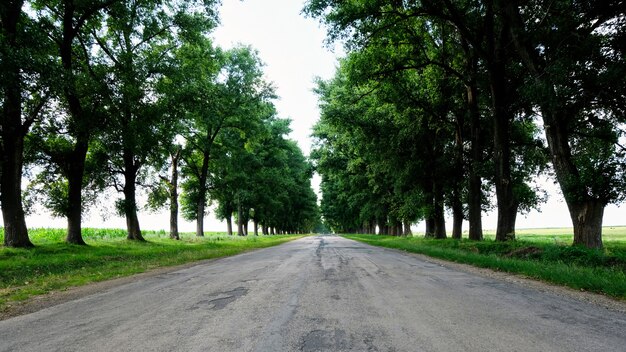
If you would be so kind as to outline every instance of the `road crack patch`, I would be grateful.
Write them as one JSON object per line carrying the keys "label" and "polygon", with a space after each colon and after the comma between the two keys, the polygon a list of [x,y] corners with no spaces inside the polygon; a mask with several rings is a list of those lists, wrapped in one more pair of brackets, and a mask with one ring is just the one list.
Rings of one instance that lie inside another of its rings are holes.
{"label": "road crack patch", "polygon": [[249,289],[242,287],[238,287],[233,290],[215,293],[210,294],[209,297],[223,296],[216,298],[212,299],[208,299],[202,300],[193,305],[189,310],[195,310],[203,307],[208,306],[208,309],[215,310],[220,310],[225,308],[226,306],[235,301],[249,292]]}

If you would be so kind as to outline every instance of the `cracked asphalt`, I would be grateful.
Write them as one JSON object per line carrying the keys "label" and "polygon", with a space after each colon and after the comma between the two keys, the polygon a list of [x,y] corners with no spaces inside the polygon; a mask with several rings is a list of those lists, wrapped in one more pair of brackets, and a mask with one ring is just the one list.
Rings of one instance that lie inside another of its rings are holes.
{"label": "cracked asphalt", "polygon": [[145,278],[23,316],[0,321],[0,351],[347,351],[626,351],[626,314],[596,305],[519,284],[460,271],[396,251],[373,247],[336,236],[306,237],[283,245],[218,260],[181,270]]}

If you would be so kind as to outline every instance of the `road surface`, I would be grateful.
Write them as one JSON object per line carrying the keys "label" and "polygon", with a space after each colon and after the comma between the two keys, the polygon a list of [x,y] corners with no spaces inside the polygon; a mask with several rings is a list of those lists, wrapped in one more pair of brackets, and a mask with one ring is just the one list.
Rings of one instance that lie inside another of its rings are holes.
{"label": "road surface", "polygon": [[626,314],[517,284],[455,270],[396,251],[377,248],[335,236],[318,236],[305,238],[279,246],[214,261],[182,270],[143,279],[34,313],[0,322],[0,351],[352,351],[626,351]]}

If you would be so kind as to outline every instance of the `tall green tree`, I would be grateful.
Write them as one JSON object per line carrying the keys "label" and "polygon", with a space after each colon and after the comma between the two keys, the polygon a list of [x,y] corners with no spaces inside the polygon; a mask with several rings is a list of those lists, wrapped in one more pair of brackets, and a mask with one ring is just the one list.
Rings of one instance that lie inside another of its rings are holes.
{"label": "tall green tree", "polygon": [[196,235],[203,236],[204,220],[208,198],[209,167],[212,159],[216,140],[220,134],[230,129],[245,131],[250,124],[255,124],[254,115],[250,113],[259,101],[273,97],[273,89],[263,80],[260,62],[255,52],[250,47],[238,47],[225,52],[213,49],[207,40],[201,40],[196,43],[182,47],[177,54],[181,69],[172,79],[171,83],[177,90],[176,95],[179,99],[181,111],[186,115],[187,126],[182,134],[186,140],[185,166],[182,170],[186,177],[183,196],[185,213],[188,219],[197,220]]}
{"label": "tall green tree", "polygon": [[102,129],[106,115],[105,109],[108,93],[106,84],[107,66],[94,59],[94,54],[91,50],[87,29],[101,22],[104,11],[117,2],[112,0],[76,2],[69,0],[51,2],[34,0],[31,4],[36,13],[35,17],[38,22],[49,34],[50,42],[55,44],[61,68],[57,83],[53,88],[53,95],[58,102],[57,117],[41,125],[38,133],[33,135],[35,143],[46,156],[44,160],[55,164],[63,178],[67,180],[63,213],[68,222],[66,242],[85,245],[81,232],[83,206],[83,186],[91,181],[85,175],[86,162],[90,144],[98,131]]}
{"label": "tall green tree", "polygon": [[108,121],[102,138],[108,153],[108,169],[112,186],[124,195],[118,202],[118,211],[126,217],[128,239],[143,240],[137,214],[137,186],[143,184],[151,169],[158,169],[168,155],[168,143],[174,139],[176,132],[173,128],[175,115],[166,113],[155,97],[157,82],[171,69],[166,60],[180,41],[173,34],[183,32],[196,32],[198,36],[205,34],[214,26],[215,20],[210,17],[212,2],[205,2],[206,10],[193,12],[193,3],[189,2],[179,5],[172,1],[137,0],[112,5],[107,13],[105,30],[98,28],[90,28],[90,33],[98,48],[101,59],[107,62],[111,68],[110,91],[112,95]]}
{"label": "tall green tree", "polygon": [[[418,76],[425,77],[423,72],[431,70],[430,76],[443,79],[436,85],[425,84],[432,93],[439,93],[442,99],[423,100],[418,106],[425,115],[439,116],[430,123],[424,118],[421,130],[443,131],[442,126],[454,122],[457,164],[461,157],[465,119],[453,96],[460,84],[465,85],[466,109],[470,125],[468,138],[472,146],[472,161],[469,168],[470,238],[482,239],[480,216],[481,194],[480,165],[485,144],[480,138],[485,127],[482,123],[481,111],[489,111],[491,137],[493,141],[493,164],[492,181],[495,185],[498,210],[497,240],[514,238],[515,219],[520,203],[515,188],[513,174],[517,159],[513,152],[511,131],[520,107],[516,102],[519,96],[523,73],[512,59],[510,24],[503,16],[503,1],[490,1],[479,3],[463,1],[441,2],[415,2],[353,1],[341,3],[322,0],[312,0],[307,3],[305,10],[310,15],[318,17],[328,25],[330,40],[345,39],[347,49],[359,53],[370,52],[366,59],[370,68],[365,71],[374,80],[401,70],[418,71]],[[441,200],[442,185],[437,184],[441,178],[431,173],[431,179],[436,181],[433,188],[425,193],[426,198],[433,197],[432,219],[433,231],[442,234],[441,226],[436,226],[435,218],[442,223]],[[457,225],[453,231],[458,238],[462,212],[458,201],[460,189],[455,186],[453,206]],[[431,150],[431,157],[423,160],[437,166],[432,157],[446,150],[432,143],[425,143]],[[487,99],[478,99],[482,95],[489,98],[490,106],[479,106]],[[425,133],[426,138],[434,133]]]}
{"label": "tall green tree", "polygon": [[556,1],[550,4],[534,1],[509,1],[502,4],[502,16],[510,25],[509,30],[520,61],[530,74],[526,82],[527,92],[542,119],[554,170],[567,204],[574,228],[574,243],[593,248],[602,247],[602,221],[604,209],[607,204],[619,202],[624,199],[626,155],[620,140],[624,135],[624,101],[626,97],[622,78],[626,70],[624,43],[626,5],[622,2],[609,2],[601,4],[590,1]]}
{"label": "tall green tree", "polygon": [[0,125],[0,192],[4,229],[4,245],[12,247],[32,247],[26,227],[22,196],[22,181],[24,158],[24,141],[33,123],[41,116],[50,94],[47,86],[54,71],[54,64],[50,58],[52,49],[47,40],[44,33],[24,11],[24,1],[15,1],[11,0],[0,3],[0,77],[0,91],[2,95]]}

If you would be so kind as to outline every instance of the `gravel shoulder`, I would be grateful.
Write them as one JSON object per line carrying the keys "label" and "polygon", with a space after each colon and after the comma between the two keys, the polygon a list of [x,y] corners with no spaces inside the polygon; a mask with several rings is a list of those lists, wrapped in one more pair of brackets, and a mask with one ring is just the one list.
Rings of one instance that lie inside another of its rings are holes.
{"label": "gravel shoulder", "polygon": [[11,302],[0,313],[0,321],[14,317],[33,313],[51,307],[105,291],[140,280],[157,276],[212,262],[223,258],[218,258],[192,262],[180,265],[164,267],[152,269],[142,273],[132,275],[93,283],[81,286],[72,287],[62,291],[51,291],[46,294],[35,296],[29,299],[21,301]]}

